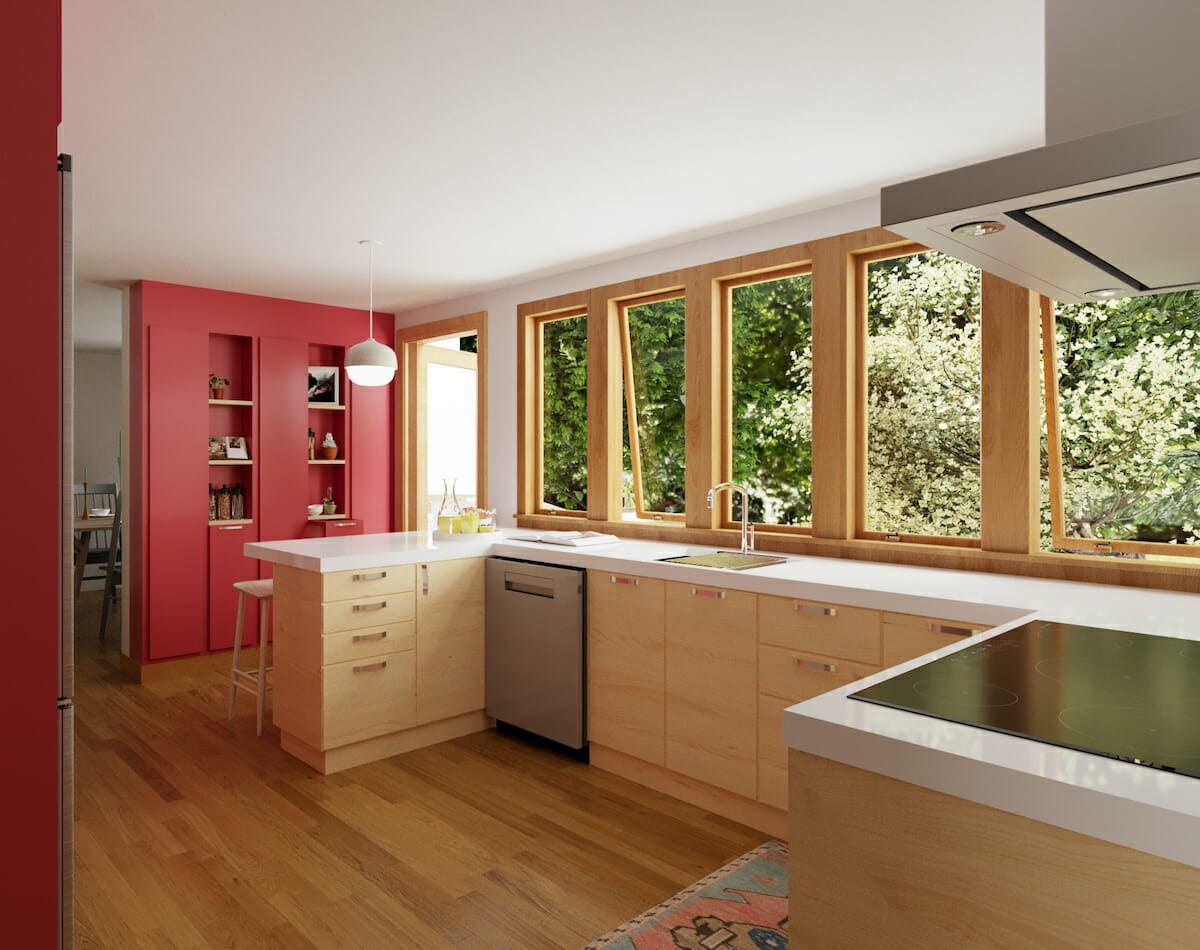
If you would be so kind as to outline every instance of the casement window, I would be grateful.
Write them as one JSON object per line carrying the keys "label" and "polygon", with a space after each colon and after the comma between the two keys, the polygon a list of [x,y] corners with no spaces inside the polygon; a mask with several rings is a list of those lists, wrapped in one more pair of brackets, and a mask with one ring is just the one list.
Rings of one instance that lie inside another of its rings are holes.
{"label": "casement window", "polygon": [[578,310],[537,320],[537,369],[541,450],[537,475],[539,511],[565,514],[585,515],[588,507],[587,312]]}
{"label": "casement window", "polygon": [[1043,341],[1043,349],[1054,548],[1151,557],[1200,555],[1200,328],[1200,292],[1187,292],[1067,305],[1043,300]]}
{"label": "casement window", "polygon": [[[726,478],[749,490],[749,519],[760,524],[811,529],[812,516],[812,278],[810,265],[806,264],[722,281]],[[739,492],[722,496],[725,526],[740,522],[742,501]]]}
{"label": "casement window", "polygon": [[864,340],[865,510],[861,511],[860,537],[876,538],[977,539],[980,534],[981,408],[981,274],[976,268],[938,252],[900,249],[860,258]]}
{"label": "casement window", "polygon": [[621,346],[623,392],[623,477],[622,506],[627,515],[642,519],[683,521],[685,508],[685,299],[680,291],[673,291],[620,301],[617,308]]}

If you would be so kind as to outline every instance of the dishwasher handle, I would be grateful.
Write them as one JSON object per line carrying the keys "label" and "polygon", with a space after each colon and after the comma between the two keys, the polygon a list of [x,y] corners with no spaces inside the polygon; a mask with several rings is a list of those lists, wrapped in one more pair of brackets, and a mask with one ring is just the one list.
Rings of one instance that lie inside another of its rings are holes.
{"label": "dishwasher handle", "polygon": [[553,582],[545,578],[511,571],[505,571],[503,577],[505,591],[524,594],[552,599],[556,597]]}

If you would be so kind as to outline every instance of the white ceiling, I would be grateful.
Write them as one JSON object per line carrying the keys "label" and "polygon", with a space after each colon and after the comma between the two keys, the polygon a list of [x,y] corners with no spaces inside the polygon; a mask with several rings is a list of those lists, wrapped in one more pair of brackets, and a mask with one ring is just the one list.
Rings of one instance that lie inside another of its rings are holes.
{"label": "white ceiling", "polygon": [[1043,0],[824,0],[747,0],[719,3],[696,0],[204,0],[63,0],[63,149],[75,157],[76,278],[113,287],[143,278],[356,307],[366,306],[366,237],[385,242],[375,253],[376,310],[397,311],[876,194],[880,185],[1043,143]]}

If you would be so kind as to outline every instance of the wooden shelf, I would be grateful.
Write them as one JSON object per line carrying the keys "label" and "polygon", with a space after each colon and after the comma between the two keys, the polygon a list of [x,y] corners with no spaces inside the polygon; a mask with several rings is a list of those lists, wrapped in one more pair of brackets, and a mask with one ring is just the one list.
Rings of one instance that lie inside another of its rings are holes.
{"label": "wooden shelf", "polygon": [[346,461],[345,459],[334,459],[330,460],[324,459],[312,459],[308,460],[308,465],[344,465]]}
{"label": "wooden shelf", "polygon": [[253,406],[253,400],[223,399],[214,399],[210,398],[208,402],[210,406],[239,406],[248,407]]}
{"label": "wooden shelf", "polygon": [[207,523],[210,527],[217,526],[250,525],[254,523],[252,519],[226,519],[222,520],[211,520]]}
{"label": "wooden shelf", "polygon": [[343,411],[346,409],[346,405],[340,404],[318,403],[308,402],[308,409]]}
{"label": "wooden shelf", "polygon": [[209,465],[230,465],[247,466],[252,465],[254,460],[248,459],[209,459]]}
{"label": "wooden shelf", "polygon": [[352,517],[346,514],[333,514],[329,515],[323,514],[313,516],[309,516],[308,521],[321,521],[344,520],[354,520]]}

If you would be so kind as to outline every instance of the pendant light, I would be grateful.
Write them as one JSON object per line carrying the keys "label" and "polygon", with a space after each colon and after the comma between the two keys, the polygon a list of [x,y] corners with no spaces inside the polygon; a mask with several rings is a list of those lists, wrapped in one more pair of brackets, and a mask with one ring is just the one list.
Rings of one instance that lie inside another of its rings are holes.
{"label": "pendant light", "polygon": [[350,381],[360,386],[384,386],[391,382],[397,369],[397,360],[395,352],[389,347],[373,339],[373,248],[382,243],[374,240],[363,240],[358,243],[369,246],[369,334],[367,339],[354,345],[347,350],[344,364]]}

